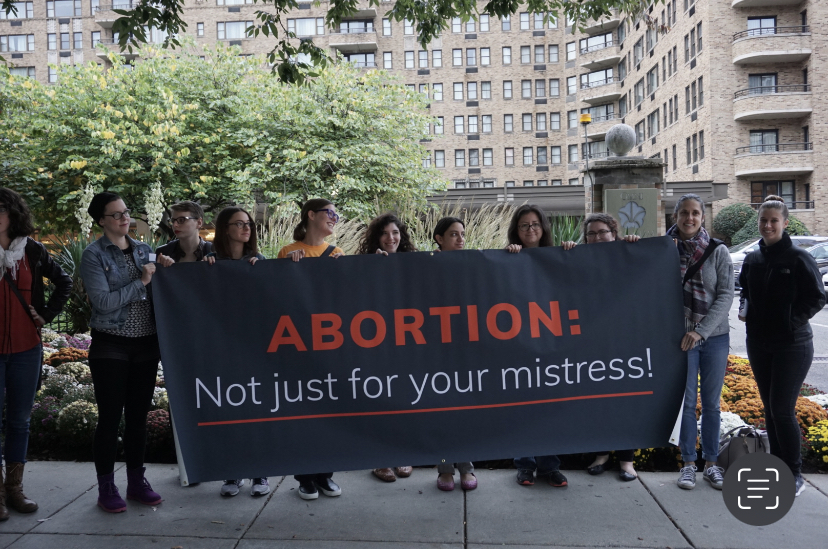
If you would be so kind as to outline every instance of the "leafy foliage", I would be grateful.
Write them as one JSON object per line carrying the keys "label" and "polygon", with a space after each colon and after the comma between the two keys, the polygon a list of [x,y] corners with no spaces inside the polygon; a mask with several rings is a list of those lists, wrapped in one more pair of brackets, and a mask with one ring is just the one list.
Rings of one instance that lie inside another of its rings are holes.
{"label": "leafy foliage", "polygon": [[733,237],[756,213],[754,209],[747,204],[741,203],[735,203],[724,208],[720,211],[713,221],[712,227],[715,232],[724,237],[727,243],[730,243]]}
{"label": "leafy foliage", "polygon": [[262,69],[263,57],[240,57],[238,47],[199,48],[186,42],[184,49],[175,54],[150,46],[142,51],[143,62],[133,68],[122,65],[120,56],[110,54],[113,67],[105,72],[97,64],[64,68],[56,86],[44,86],[33,80],[11,76],[6,68],[0,65],[0,105],[7,105],[0,122],[0,183],[22,193],[40,221],[52,223],[51,232],[70,228],[85,185],[120,193],[133,212],[146,214],[145,191],[160,181],[163,207],[179,200],[199,201],[208,213],[231,203],[252,206],[258,199],[273,204],[294,204],[316,196],[330,197],[348,217],[366,217],[376,206],[408,201],[424,204],[424,197],[446,187],[437,170],[421,166],[427,151],[418,143],[432,119],[426,112],[424,95],[409,90],[382,70],[362,73],[347,62],[333,65],[304,87],[284,85]]}

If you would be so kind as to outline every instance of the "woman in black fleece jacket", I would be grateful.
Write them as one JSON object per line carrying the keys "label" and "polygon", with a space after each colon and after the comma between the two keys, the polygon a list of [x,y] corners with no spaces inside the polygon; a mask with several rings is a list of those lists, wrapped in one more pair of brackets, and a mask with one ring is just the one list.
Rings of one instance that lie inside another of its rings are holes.
{"label": "woman in black fleece jacket", "polygon": [[808,321],[827,303],[821,276],[815,261],[809,253],[793,244],[785,229],[788,224],[788,210],[780,197],[771,194],[759,208],[760,249],[748,255],[744,261],[739,280],[742,287],[739,318],[747,323],[747,352],[765,410],[765,422],[769,437],[771,453],[781,458],[790,468],[796,480],[796,495],[800,494],[805,486],[801,474],[800,430],[795,411],[796,401],[814,356],[813,333]]}

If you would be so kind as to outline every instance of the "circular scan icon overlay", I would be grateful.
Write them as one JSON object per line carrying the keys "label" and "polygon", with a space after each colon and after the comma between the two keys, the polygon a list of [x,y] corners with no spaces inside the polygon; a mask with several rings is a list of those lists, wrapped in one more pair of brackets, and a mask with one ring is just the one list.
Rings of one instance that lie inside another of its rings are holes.
{"label": "circular scan icon overlay", "polygon": [[780,458],[765,452],[745,454],[729,466],[725,476],[722,491],[726,506],[733,516],[744,523],[755,526],[765,526],[773,523],[784,517],[793,505],[796,490],[794,477],[789,468]]}

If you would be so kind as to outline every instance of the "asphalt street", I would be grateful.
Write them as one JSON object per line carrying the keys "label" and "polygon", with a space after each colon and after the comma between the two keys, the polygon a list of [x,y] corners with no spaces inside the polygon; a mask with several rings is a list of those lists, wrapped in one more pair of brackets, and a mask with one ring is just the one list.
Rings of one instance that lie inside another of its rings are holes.
{"label": "asphalt street", "polygon": [[[823,391],[828,392],[828,306],[811,319],[811,324],[814,335],[814,361],[805,382],[817,387]],[[738,297],[734,301],[730,313],[730,341],[731,353],[746,357],[745,337],[745,325],[738,318]]]}

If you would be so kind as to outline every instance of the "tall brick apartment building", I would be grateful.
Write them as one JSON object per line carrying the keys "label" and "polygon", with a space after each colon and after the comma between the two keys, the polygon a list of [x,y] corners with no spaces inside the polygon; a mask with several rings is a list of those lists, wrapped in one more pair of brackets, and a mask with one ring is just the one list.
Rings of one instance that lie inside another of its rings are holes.
{"label": "tall brick apartment building", "polygon": [[[413,89],[429,95],[431,113],[443,123],[430,128],[435,137],[424,144],[431,153],[426,163],[443,171],[454,189],[449,195],[504,201],[545,196],[550,210],[583,213],[583,161],[607,156],[603,138],[610,126],[622,121],[636,129],[639,143],[631,154],[660,157],[667,163],[665,198],[690,190],[718,199],[713,210],[734,201],[756,204],[768,193],[781,194],[810,229],[828,233],[828,189],[819,176],[828,161],[828,153],[812,145],[825,142],[825,124],[818,122],[822,98],[812,80],[822,74],[827,42],[820,23],[823,5],[813,0],[672,0],[650,7],[638,23],[621,13],[578,31],[565,21],[544,21],[543,16],[520,11],[507,20],[482,15],[477,21],[452,21],[449,30],[423,50],[417,42],[414,26],[385,18],[392,1],[376,9],[363,2],[361,10],[335,30],[324,27],[327,5],[302,4],[287,20],[289,29],[365,68],[385,68],[398,75]],[[0,21],[0,54],[16,65],[15,72],[53,83],[58,75],[48,64],[107,63],[105,54],[95,44],[113,44],[112,25],[118,15],[111,10],[130,6],[105,4],[105,0],[37,0],[18,3],[18,17]],[[266,53],[275,42],[269,38],[246,39],[244,30],[260,7],[247,0],[186,0],[187,31],[204,44],[219,41],[240,45],[244,53]],[[587,145],[577,115],[590,112],[593,122],[586,127]],[[154,42],[164,38],[154,31]]]}

